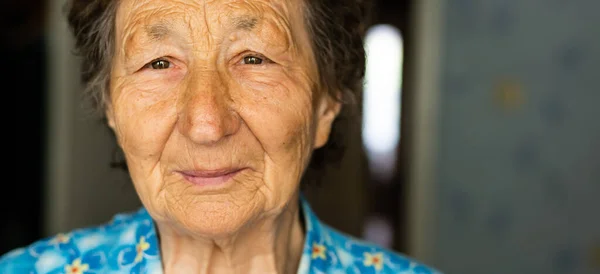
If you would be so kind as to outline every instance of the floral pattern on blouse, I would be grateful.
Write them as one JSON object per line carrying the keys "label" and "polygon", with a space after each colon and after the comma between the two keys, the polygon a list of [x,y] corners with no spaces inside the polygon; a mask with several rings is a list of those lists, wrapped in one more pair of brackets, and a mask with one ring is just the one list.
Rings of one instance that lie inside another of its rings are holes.
{"label": "floral pattern on blouse", "polygon": [[[116,273],[163,273],[155,226],[150,216],[144,208],[134,213],[116,215],[111,223],[99,227],[77,230],[67,234],[61,234],[36,242],[29,246],[11,251],[0,258],[0,274],[55,274]],[[306,236],[304,250],[297,273],[377,273],[434,274],[440,273],[407,257],[348,236],[320,222],[307,203],[302,197],[301,201],[306,228]]]}

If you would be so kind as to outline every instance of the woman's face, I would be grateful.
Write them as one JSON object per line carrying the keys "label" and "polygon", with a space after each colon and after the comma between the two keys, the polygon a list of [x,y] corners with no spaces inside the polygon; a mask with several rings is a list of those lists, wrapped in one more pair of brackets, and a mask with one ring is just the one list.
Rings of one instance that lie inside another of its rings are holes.
{"label": "woman's face", "polygon": [[261,217],[277,216],[296,195],[300,179],[313,150],[323,145],[327,140],[332,122],[341,106],[315,89],[318,76],[309,38],[303,20],[303,8],[300,0],[223,0],[124,0],[119,3],[116,22],[116,51],[112,64],[110,100],[107,115],[125,155],[135,187],[144,205],[158,222],[171,224],[181,229],[209,236],[227,235],[237,231],[244,225]]}

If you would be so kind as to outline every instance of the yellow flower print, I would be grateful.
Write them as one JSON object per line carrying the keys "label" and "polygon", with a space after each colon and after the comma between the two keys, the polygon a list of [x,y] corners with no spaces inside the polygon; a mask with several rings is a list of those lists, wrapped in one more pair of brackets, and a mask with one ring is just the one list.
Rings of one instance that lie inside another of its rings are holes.
{"label": "yellow flower print", "polygon": [[52,244],[64,244],[69,242],[70,238],[69,236],[65,234],[60,233],[56,235],[51,241]]}
{"label": "yellow flower print", "polygon": [[312,252],[312,259],[320,258],[324,260],[326,259],[326,253],[325,255],[326,249],[327,248],[323,245],[317,244],[318,243],[313,243]]}
{"label": "yellow flower print", "polygon": [[148,250],[150,248],[150,244],[147,242],[146,241],[144,236],[141,236],[139,241],[137,245],[136,246],[136,252],[137,254],[134,262],[136,263],[141,261],[143,257],[144,251]]}
{"label": "yellow flower print", "polygon": [[65,266],[65,270],[66,274],[82,274],[89,269],[89,265],[87,264],[81,264],[81,259],[76,259],[71,263],[73,264],[67,265]]}
{"label": "yellow flower print", "polygon": [[382,270],[384,258],[383,257],[383,253],[371,253],[365,252],[364,255],[365,259],[364,260],[364,265],[367,266],[372,266],[378,271]]}

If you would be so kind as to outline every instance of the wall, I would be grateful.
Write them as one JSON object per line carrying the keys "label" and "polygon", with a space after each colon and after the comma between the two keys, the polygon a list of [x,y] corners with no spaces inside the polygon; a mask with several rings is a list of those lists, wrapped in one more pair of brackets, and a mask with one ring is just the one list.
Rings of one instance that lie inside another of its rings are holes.
{"label": "wall", "polygon": [[92,115],[90,108],[83,103],[81,90],[82,86],[79,80],[79,61],[73,53],[73,39],[68,29],[65,17],[63,0],[49,0],[50,13],[47,21],[48,69],[48,108],[47,173],[44,202],[45,229],[43,234],[48,235],[107,222],[117,212],[134,210],[140,205],[133,187],[125,173],[110,167],[116,147],[115,141],[110,132],[102,121]]}
{"label": "wall", "polygon": [[441,53],[441,93],[439,99],[439,126],[437,131],[436,202],[435,239],[433,263],[447,273],[473,274],[478,273],[600,273],[600,92],[600,15],[600,2],[592,0],[561,1],[557,0],[457,0],[446,1],[443,15]]}

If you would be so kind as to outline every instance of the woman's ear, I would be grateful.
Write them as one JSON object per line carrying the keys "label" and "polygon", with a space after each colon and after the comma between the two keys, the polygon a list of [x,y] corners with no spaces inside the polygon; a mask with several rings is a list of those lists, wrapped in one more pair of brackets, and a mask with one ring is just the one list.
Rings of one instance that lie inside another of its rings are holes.
{"label": "woman's ear", "polygon": [[[328,140],[330,135],[333,122],[341,111],[342,103],[337,99],[332,97],[327,94],[324,94],[317,105],[318,109],[317,114],[317,125],[315,137],[314,150],[322,147],[326,144]],[[342,95],[339,93],[335,95],[339,98]]]}
{"label": "woman's ear", "polygon": [[113,110],[112,106],[110,104],[106,104],[105,109],[105,114],[107,121],[109,127],[114,131],[115,129],[115,124]]}

